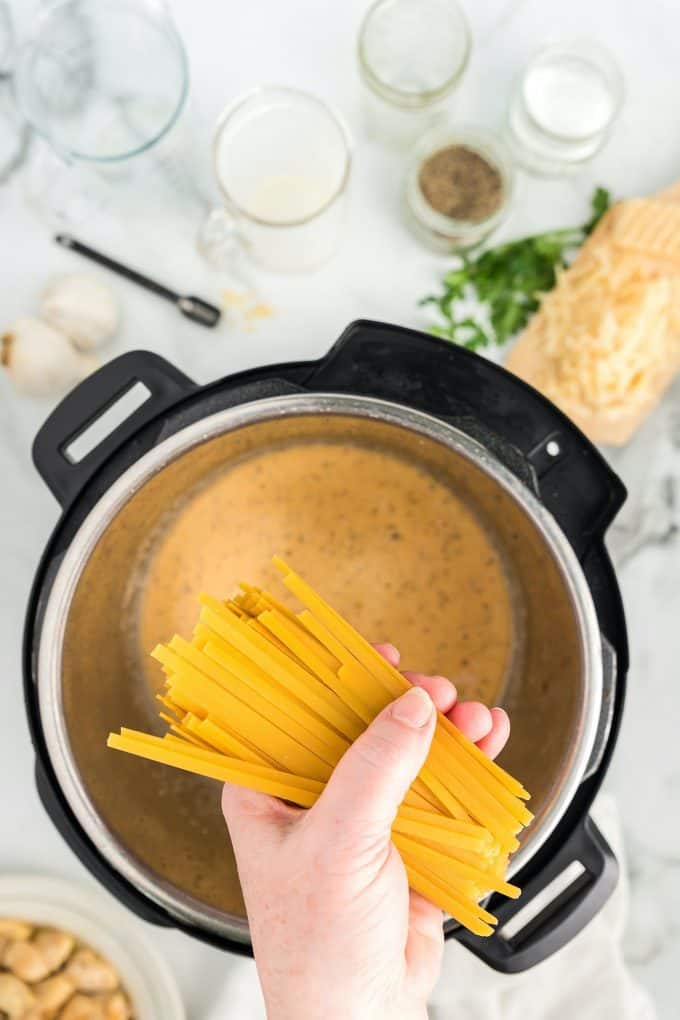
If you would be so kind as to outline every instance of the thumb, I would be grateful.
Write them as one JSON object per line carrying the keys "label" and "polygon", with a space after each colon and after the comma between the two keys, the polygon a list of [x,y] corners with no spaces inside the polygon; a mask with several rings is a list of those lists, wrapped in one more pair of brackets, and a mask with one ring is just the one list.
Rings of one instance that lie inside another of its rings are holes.
{"label": "thumb", "polygon": [[360,841],[382,834],[389,839],[390,829],[400,805],[427,758],[436,724],[434,705],[426,690],[413,686],[409,691],[386,707],[346,752],[336,767],[323,793],[312,810],[318,817],[323,815],[328,824],[342,827],[345,839]]}

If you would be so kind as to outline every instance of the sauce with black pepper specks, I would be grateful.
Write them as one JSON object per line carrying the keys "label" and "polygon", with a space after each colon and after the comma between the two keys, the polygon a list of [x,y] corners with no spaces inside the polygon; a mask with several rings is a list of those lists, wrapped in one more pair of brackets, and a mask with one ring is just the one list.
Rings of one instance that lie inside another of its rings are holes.
{"label": "sauce with black pepper specks", "polygon": [[266,451],[231,467],[193,496],[163,530],[149,559],[140,602],[139,640],[151,687],[161,687],[162,673],[146,654],[157,642],[168,640],[175,632],[189,636],[198,614],[197,595],[201,590],[225,598],[241,579],[266,587],[279,597],[283,597],[278,572],[270,565],[272,554],[280,554],[371,642],[392,641],[402,651],[402,668],[447,675],[457,683],[461,696],[494,704],[499,700],[513,653],[513,620],[511,592],[500,555],[474,513],[447,486],[425,471],[391,453],[347,444],[311,443]]}

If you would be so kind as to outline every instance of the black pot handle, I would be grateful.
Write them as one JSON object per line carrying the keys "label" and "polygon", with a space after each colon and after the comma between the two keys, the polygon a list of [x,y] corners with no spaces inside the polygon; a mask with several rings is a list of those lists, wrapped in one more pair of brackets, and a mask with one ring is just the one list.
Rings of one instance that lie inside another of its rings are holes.
{"label": "black pot handle", "polygon": [[[505,973],[518,973],[527,970],[546,959],[562,948],[594,918],[613,892],[618,880],[618,863],[610,847],[591,818],[587,816],[538,874],[524,883],[519,875],[516,882],[522,887],[522,896],[517,900],[492,901],[490,908],[498,918],[497,933],[486,940],[458,930],[454,936],[480,959],[496,970]],[[584,870],[518,930],[513,929],[512,920],[537,897],[574,862],[579,862]]]}
{"label": "black pot handle", "polygon": [[95,878],[121,903],[145,921],[162,927],[175,927],[176,923],[168,914],[147,899],[130,884],[106,864],[101,856],[82,833],[57,793],[55,784],[49,781],[39,761],[36,761],[36,785],[40,800],[48,815],[60,834],[74,854]]}
{"label": "black pot handle", "polygon": [[601,537],[625,499],[625,488],[596,449],[566,416],[540,393],[502,367],[470,351],[418,331],[378,322],[363,320],[351,323],[329,353],[315,365],[305,384],[318,390],[366,394],[416,407],[455,426],[475,438],[536,492],[562,528],[580,559],[594,540]]}
{"label": "black pot handle", "polygon": [[[66,396],[47,419],[35,438],[32,452],[35,466],[61,505],[66,507],[114,451],[139,429],[196,388],[194,382],[160,356],[147,351],[132,351],[115,358],[88,377]],[[148,391],[148,397],[80,459],[68,455],[69,446],[137,383],[141,383]]]}

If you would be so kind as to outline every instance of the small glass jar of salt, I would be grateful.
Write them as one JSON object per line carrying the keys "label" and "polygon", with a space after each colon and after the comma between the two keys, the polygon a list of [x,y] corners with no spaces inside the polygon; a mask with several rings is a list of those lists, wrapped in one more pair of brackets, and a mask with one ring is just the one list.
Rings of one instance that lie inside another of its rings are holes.
{"label": "small glass jar of salt", "polygon": [[546,175],[556,175],[572,172],[598,152],[607,139],[623,100],[623,78],[615,59],[605,48],[592,40],[574,40],[548,46],[537,53],[524,70],[511,97],[506,129],[506,138],[517,161],[531,172]]}
{"label": "small glass jar of salt", "polygon": [[363,104],[368,133],[372,137],[395,148],[407,148],[435,123],[446,118],[452,93],[459,84],[469,59],[471,43],[470,33],[464,13],[456,0],[378,0],[369,9],[360,27],[358,41],[358,64],[363,86]]}

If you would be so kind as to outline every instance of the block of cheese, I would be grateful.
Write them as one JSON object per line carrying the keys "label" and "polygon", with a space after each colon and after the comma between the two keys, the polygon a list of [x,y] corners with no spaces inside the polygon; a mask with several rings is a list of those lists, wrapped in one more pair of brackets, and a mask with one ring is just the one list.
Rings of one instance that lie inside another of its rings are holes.
{"label": "block of cheese", "polygon": [[624,444],[658,402],[680,368],[680,184],[653,199],[635,199],[619,203],[609,211],[579,253],[573,264],[560,275],[556,287],[544,297],[540,308],[521,335],[505,366],[549,397],[595,442],[616,445]]}

